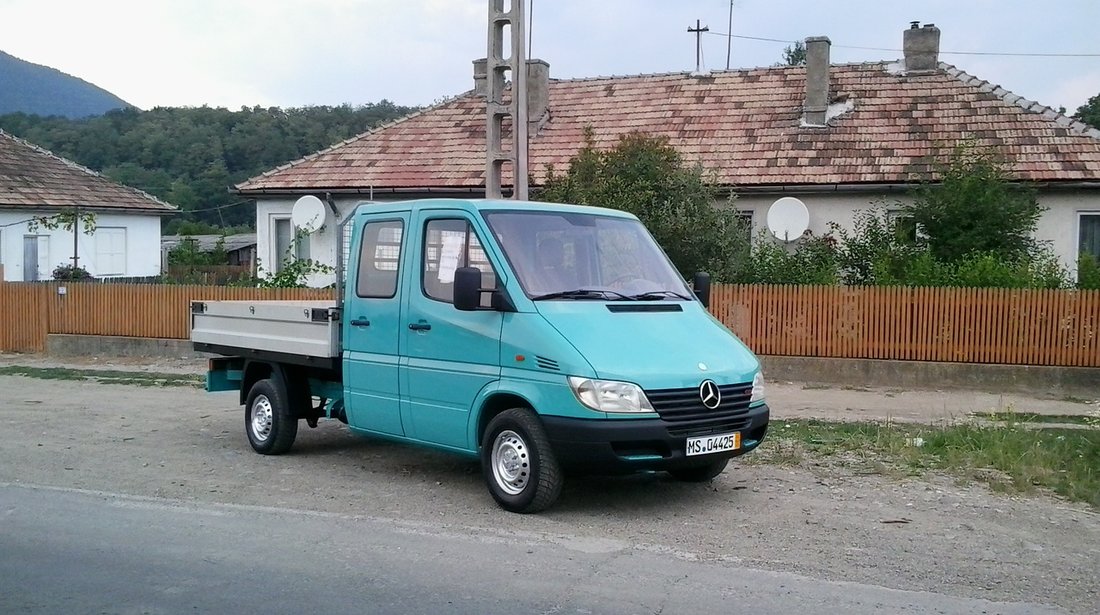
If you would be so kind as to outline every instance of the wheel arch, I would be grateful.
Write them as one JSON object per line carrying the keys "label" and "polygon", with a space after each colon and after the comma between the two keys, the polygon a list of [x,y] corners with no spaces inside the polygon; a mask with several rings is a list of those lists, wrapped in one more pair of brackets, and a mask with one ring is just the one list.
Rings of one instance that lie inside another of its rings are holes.
{"label": "wheel arch", "polygon": [[296,366],[264,361],[248,361],[244,367],[239,397],[241,406],[246,403],[248,395],[255,383],[268,378],[275,380],[283,387],[292,411],[298,418],[304,418],[303,411],[311,406],[310,387],[307,373],[304,369]]}
{"label": "wheel arch", "polygon": [[517,393],[506,391],[496,391],[487,396],[480,404],[476,422],[474,424],[474,430],[471,435],[474,442],[474,450],[479,450],[484,432],[490,422],[499,414],[511,408],[523,407],[531,410],[538,414],[533,405],[529,400]]}

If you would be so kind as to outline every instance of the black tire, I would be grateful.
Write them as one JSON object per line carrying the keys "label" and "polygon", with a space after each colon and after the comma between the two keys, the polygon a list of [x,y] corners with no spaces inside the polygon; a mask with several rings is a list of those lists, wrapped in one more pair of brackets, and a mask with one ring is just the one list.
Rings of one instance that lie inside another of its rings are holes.
{"label": "black tire", "polygon": [[245,430],[252,448],[259,453],[269,455],[276,455],[286,453],[294,443],[298,429],[298,421],[290,412],[285,389],[280,382],[272,379],[263,379],[253,385],[248,395],[245,406]]}
{"label": "black tire", "polygon": [[727,466],[730,459],[726,458],[720,460],[700,465],[671,470],[669,472],[675,479],[685,482],[705,482],[710,480],[722,473]]}
{"label": "black tire", "polygon": [[506,510],[517,513],[533,513],[544,510],[553,504],[560,494],[564,479],[541,422],[531,410],[524,408],[513,408],[499,414],[491,420],[482,437],[481,456],[483,474],[491,494],[500,506]]}

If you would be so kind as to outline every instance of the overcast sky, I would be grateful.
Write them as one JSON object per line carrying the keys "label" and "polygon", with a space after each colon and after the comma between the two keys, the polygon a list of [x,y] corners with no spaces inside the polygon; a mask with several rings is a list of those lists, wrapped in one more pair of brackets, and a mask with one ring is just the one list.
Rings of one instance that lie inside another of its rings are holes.
{"label": "overcast sky", "polygon": [[[406,105],[426,105],[472,88],[472,59],[485,56],[487,0],[0,0],[0,50],[34,63],[50,66],[98,85],[143,109],[159,106],[294,106],[349,103],[356,105],[387,99]],[[817,35],[830,36],[834,63],[899,59],[903,30],[911,20],[934,23],[942,30],[941,51],[1030,54],[1090,54],[1094,57],[1038,57],[942,54],[940,59],[1023,96],[1071,112],[1100,92],[1100,0],[832,0],[733,0],[733,35],[794,41]],[[552,77],[565,78],[693,70],[696,39],[685,30],[698,19],[712,31],[703,37],[704,65],[711,69],[725,69],[730,0],[526,0],[533,17],[532,55],[549,61]],[[779,62],[785,43],[733,38],[732,68],[767,66]]]}

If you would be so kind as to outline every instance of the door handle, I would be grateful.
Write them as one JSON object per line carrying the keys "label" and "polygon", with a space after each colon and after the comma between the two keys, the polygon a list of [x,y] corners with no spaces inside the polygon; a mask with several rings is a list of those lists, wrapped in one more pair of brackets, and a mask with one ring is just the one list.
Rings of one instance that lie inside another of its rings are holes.
{"label": "door handle", "polygon": [[349,322],[350,325],[358,327],[365,327],[370,325],[370,321],[366,319],[362,318],[357,318],[359,319],[354,319]]}
{"label": "door handle", "polygon": [[419,331],[426,331],[431,330],[431,325],[425,322],[420,322],[418,323],[411,323],[408,325],[410,330]]}

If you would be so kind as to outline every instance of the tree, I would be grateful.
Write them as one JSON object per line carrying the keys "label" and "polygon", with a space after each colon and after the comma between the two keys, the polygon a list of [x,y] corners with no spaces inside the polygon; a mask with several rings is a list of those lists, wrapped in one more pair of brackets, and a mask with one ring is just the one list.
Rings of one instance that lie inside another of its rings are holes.
{"label": "tree", "polygon": [[732,208],[715,206],[723,196],[715,184],[709,180],[701,166],[686,164],[665,137],[652,137],[636,133],[622,136],[614,148],[602,152],[595,145],[592,131],[588,127],[585,134],[585,145],[570,161],[569,169],[560,176],[550,166],[545,186],[535,197],[540,200],[594,205],[623,210],[638,216],[669,256],[676,267],[686,278],[698,271],[707,271],[718,281],[730,279],[737,264],[747,261],[747,233]]}
{"label": "tree", "polygon": [[1100,94],[1090,98],[1087,103],[1079,107],[1072,117],[1097,129],[1100,129]]}
{"label": "tree", "polygon": [[799,40],[794,43],[783,50],[783,61],[776,66],[800,66],[806,64],[806,49],[804,43]]}
{"label": "tree", "polygon": [[934,176],[915,190],[915,202],[905,208],[924,236],[924,241],[934,258],[944,263],[956,263],[974,253],[988,253],[1006,261],[1017,261],[1034,255],[1038,247],[1032,236],[1044,207],[1039,204],[1033,187],[1012,183],[1002,162],[969,140],[956,145],[946,156],[940,156],[933,164]]}

